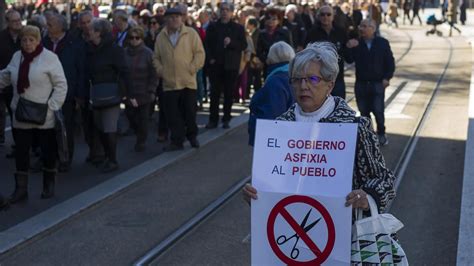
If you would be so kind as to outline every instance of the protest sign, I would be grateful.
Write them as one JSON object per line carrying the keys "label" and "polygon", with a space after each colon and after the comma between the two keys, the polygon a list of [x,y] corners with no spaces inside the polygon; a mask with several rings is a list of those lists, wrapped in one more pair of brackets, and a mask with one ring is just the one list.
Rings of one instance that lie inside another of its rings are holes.
{"label": "protest sign", "polygon": [[252,184],[258,191],[258,200],[252,201],[252,233],[252,265],[259,265],[319,265],[346,265],[350,263],[351,229],[351,208],[344,206],[346,196],[351,191],[354,159],[357,131],[357,125],[350,123],[341,124],[329,123],[303,123],[280,121],[258,120],[257,125],[252,173]]}

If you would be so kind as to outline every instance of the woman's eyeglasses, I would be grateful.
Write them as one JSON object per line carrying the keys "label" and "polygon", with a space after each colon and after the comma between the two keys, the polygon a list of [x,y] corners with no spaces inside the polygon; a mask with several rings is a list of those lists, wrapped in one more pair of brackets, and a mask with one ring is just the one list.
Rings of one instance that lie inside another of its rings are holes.
{"label": "woman's eyeglasses", "polygon": [[314,87],[318,85],[323,79],[324,78],[315,75],[314,76],[304,77],[294,77],[290,78],[290,84],[292,84],[294,86],[301,86],[303,81],[303,80],[307,83],[312,87]]}
{"label": "woman's eyeglasses", "polygon": [[332,16],[332,13],[322,13],[318,14],[322,17],[325,16],[329,17]]}
{"label": "woman's eyeglasses", "polygon": [[155,21],[150,22],[151,25],[154,25],[159,24]]}
{"label": "woman's eyeglasses", "polygon": [[137,36],[130,36],[130,40],[141,40],[141,37]]}

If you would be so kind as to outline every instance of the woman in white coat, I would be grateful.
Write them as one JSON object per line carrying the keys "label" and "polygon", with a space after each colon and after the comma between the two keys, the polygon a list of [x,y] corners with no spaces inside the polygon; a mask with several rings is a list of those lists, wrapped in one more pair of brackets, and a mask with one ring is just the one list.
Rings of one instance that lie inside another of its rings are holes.
{"label": "woman in white coat", "polygon": [[[15,178],[16,184],[15,190],[9,200],[12,204],[28,199],[28,182],[29,154],[33,134],[39,134],[43,163],[43,187],[42,198],[51,198],[54,194],[57,149],[55,131],[55,120],[54,111],[61,109],[67,92],[67,84],[62,66],[57,56],[48,50],[43,48],[41,44],[41,37],[39,29],[33,26],[25,26],[21,33],[21,50],[15,53],[7,68],[0,71],[0,88],[12,85],[14,93],[11,107],[14,114],[13,124],[16,146],[15,158],[16,168]],[[38,124],[18,121],[16,110],[20,99],[41,104],[47,104],[46,118],[44,124]]]}

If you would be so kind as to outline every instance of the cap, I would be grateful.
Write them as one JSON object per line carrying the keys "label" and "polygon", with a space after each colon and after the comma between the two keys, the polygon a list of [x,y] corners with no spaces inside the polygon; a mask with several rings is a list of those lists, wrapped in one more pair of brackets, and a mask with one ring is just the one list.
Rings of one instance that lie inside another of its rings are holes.
{"label": "cap", "polygon": [[182,11],[180,9],[176,8],[170,8],[166,10],[165,15],[165,16],[172,15],[183,15]]}

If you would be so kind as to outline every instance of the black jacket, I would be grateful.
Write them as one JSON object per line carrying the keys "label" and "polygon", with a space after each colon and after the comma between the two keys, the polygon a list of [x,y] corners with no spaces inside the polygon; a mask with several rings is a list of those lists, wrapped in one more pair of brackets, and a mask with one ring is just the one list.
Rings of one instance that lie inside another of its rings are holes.
{"label": "black jacket", "polygon": [[126,62],[124,49],[115,44],[111,35],[103,39],[101,43],[97,46],[91,44],[88,48],[87,63],[87,71],[88,79],[91,85],[103,83],[119,83],[122,89],[122,95],[126,95],[126,90],[131,87],[129,67]]}
{"label": "black jacket", "polygon": [[[242,53],[247,47],[247,44],[244,27],[232,21],[225,24],[220,21],[210,24],[206,32],[205,44],[207,63],[211,60],[215,60],[214,66],[218,67],[222,67],[226,70],[239,70]],[[230,44],[226,47],[224,47],[224,39],[228,36],[231,40]]]}
{"label": "black jacket", "polygon": [[283,28],[280,27],[275,31],[273,35],[270,35],[267,29],[261,30],[259,36],[256,49],[257,51],[257,56],[266,66],[266,61],[270,47],[275,43],[279,41],[283,41],[291,45],[289,31],[285,28],[287,27]]}
{"label": "black jacket", "polygon": [[86,53],[85,52],[85,44],[82,40],[77,38],[68,31],[65,36],[59,43],[55,51],[53,51],[53,43],[47,35],[43,40],[44,47],[56,53],[58,56],[63,68],[67,80],[68,88],[66,99],[66,102],[70,102],[74,101],[75,97],[83,98],[86,93],[84,88],[85,68]]}
{"label": "black jacket", "polygon": [[389,42],[385,39],[376,35],[372,41],[371,49],[369,51],[367,44],[363,39],[359,39],[359,44],[357,47],[350,49],[351,56],[347,58],[349,63],[355,62],[356,66],[356,82],[364,82],[368,81],[375,82],[379,82],[384,79],[389,80],[393,77],[395,69],[395,63],[392,51],[391,50]]}
{"label": "black jacket", "polygon": [[305,42],[307,34],[307,32],[304,24],[300,16],[296,14],[294,21],[290,22],[286,19],[284,20],[283,25],[284,26],[289,30],[291,39],[291,43],[292,47],[296,50],[298,46],[305,47]]}
{"label": "black jacket", "polygon": [[[16,42],[14,41],[9,32],[8,29],[4,29],[6,30],[0,31],[0,70],[2,70],[7,67],[11,60],[13,56],[13,54],[21,48],[20,43],[20,37],[17,38]],[[13,87],[9,86],[5,88],[0,88],[0,93],[12,93],[12,88]]]}
{"label": "black jacket", "polygon": [[337,78],[338,82],[344,80],[344,63],[347,59],[349,51],[346,47],[346,45],[348,38],[346,31],[339,28],[333,27],[329,34],[321,27],[318,22],[310,31],[307,37],[307,43],[326,41],[333,43],[336,46],[339,57],[339,63],[338,61],[339,68],[339,72]]}

